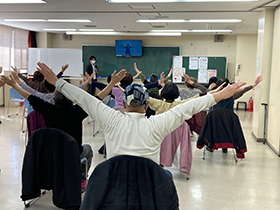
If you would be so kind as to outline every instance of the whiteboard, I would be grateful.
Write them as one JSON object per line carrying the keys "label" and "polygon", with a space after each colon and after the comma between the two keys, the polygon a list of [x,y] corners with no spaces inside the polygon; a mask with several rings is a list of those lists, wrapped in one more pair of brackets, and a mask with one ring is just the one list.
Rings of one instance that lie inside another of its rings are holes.
{"label": "whiteboard", "polygon": [[37,70],[37,62],[42,62],[49,66],[53,70],[55,74],[58,74],[61,70],[62,65],[69,64],[69,65],[68,69],[64,72],[63,76],[71,76],[80,77],[80,73],[83,74],[82,50],[80,49],[76,49],[42,48],[29,48],[28,61],[28,74],[31,75]]}

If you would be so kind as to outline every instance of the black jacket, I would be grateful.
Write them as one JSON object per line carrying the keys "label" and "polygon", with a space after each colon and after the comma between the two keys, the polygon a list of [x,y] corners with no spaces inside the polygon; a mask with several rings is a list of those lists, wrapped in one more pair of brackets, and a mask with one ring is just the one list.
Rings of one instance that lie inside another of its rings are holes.
{"label": "black jacket", "polygon": [[[86,71],[90,76],[93,72],[93,68],[91,63],[89,63],[86,67]],[[94,65],[94,66],[98,71],[98,69],[97,65]],[[97,72],[95,76],[96,76],[97,79]]]}
{"label": "black jacket", "polygon": [[80,151],[82,152],[82,130],[83,132],[82,126],[82,122],[88,115],[81,107],[77,105],[73,105],[68,108],[61,108],[52,104],[49,103],[35,96],[31,95],[27,98],[33,108],[43,116],[46,126],[59,129],[67,133],[73,137],[78,143],[80,147]]}
{"label": "black jacket", "polygon": [[197,144],[197,148],[201,149],[206,145],[212,150],[220,148],[235,148],[236,152],[238,158],[243,158],[245,157],[244,153],[247,151],[246,144],[241,126],[238,117],[235,113],[228,109],[217,109],[208,113],[198,139]]}
{"label": "black jacket", "polygon": [[81,210],[137,210],[178,210],[179,208],[177,192],[172,179],[160,166],[151,160],[145,158],[132,156],[116,156],[98,165],[93,172],[89,180],[83,202],[81,206]]}
{"label": "black jacket", "polygon": [[81,201],[81,179],[80,156],[79,148],[77,142],[69,135],[62,131],[51,128],[43,128],[33,132],[26,149],[23,162],[22,175],[22,193],[21,197],[23,201],[31,199],[40,196],[40,189],[53,190],[53,202],[56,207],[67,209],[79,209]]}

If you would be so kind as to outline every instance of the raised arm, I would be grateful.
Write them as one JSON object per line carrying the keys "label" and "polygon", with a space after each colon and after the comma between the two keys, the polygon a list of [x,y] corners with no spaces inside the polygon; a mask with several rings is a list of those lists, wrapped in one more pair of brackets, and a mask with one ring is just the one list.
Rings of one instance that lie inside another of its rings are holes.
{"label": "raised arm", "polygon": [[116,69],[111,76],[111,80],[109,84],[98,94],[99,95],[97,96],[103,100],[110,92],[114,86],[124,78],[126,74],[126,70],[124,69],[122,69],[117,75],[116,73]]}
{"label": "raised arm", "polygon": [[136,62],[134,62],[134,69],[138,75],[138,73],[140,73],[140,77],[141,81],[145,84],[149,83],[146,78],[144,74],[143,75],[142,71],[140,71],[137,67]]}
{"label": "raised arm", "polygon": [[164,83],[166,83],[170,78],[173,72],[173,68],[171,68],[167,76],[164,80]]}
{"label": "raised arm", "polygon": [[198,83],[196,83],[192,81],[191,80],[187,74],[183,74],[184,78],[187,83],[191,85],[195,88],[199,89],[200,90],[204,93],[207,93],[208,91],[208,89],[202,85]]}
{"label": "raised arm", "polygon": [[57,79],[55,75],[49,67],[42,63],[38,63],[38,70],[46,77],[47,81],[51,84],[56,85],[56,89],[61,92],[69,99],[83,108],[85,112],[86,112],[93,118],[94,118],[99,125],[104,128],[110,124],[115,115],[122,114],[115,111],[101,102],[101,101],[81,89],[70,84],[60,79]]}
{"label": "raised arm", "polygon": [[234,99],[235,100],[241,97],[243,94],[257,86],[262,80],[262,76],[258,76],[255,80],[253,84],[244,88],[242,91],[236,93],[236,95],[235,93],[233,97]]}
{"label": "raised arm", "polygon": [[207,94],[206,96],[199,97],[176,106],[168,111],[162,114],[150,117],[150,119],[154,121],[156,135],[160,135],[163,138],[168,134],[173,131],[178,127],[186,120],[190,119],[193,115],[201,111],[214,105],[221,100],[228,98],[232,96],[237,92],[241,91],[242,87],[246,83],[239,82],[232,85],[230,85],[223,89],[222,91],[211,94]]}
{"label": "raised arm", "polygon": [[57,78],[61,78],[61,77],[66,70],[69,66],[69,64],[64,64],[66,65],[62,65],[61,70],[57,75]]}
{"label": "raised arm", "polygon": [[[3,81],[0,77],[0,87],[4,86],[5,83],[4,80]],[[0,65],[0,75],[2,72],[2,67]]]}
{"label": "raised arm", "polygon": [[1,76],[2,79],[5,83],[13,88],[21,95],[25,98],[28,99],[28,97],[32,94],[22,89],[14,79],[12,75],[9,76]]}

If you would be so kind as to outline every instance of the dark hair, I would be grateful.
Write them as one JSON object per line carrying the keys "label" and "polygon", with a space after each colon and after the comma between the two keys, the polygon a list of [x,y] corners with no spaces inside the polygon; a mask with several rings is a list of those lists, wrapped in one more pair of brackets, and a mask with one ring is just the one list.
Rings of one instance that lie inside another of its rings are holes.
{"label": "dark hair", "polygon": [[172,82],[167,82],[161,92],[161,97],[167,100],[173,100],[179,97],[179,90],[176,84]]}
{"label": "dark hair", "polygon": [[207,83],[207,88],[209,88],[209,86],[213,83],[217,83],[218,80],[217,77],[213,76],[215,77],[211,77],[209,80],[208,85]]}
{"label": "dark hair", "polygon": [[124,89],[131,84],[132,84],[133,80],[133,79],[132,75],[128,72],[126,72],[126,76],[120,81],[120,86]]}
{"label": "dark hair", "polygon": [[51,93],[55,91],[55,86],[51,84],[48,82],[46,81],[48,80],[44,80],[44,84],[47,90]]}
{"label": "dark hair", "polygon": [[153,73],[153,74],[150,75],[150,82],[152,83],[158,81],[158,76],[157,75]]}
{"label": "dark hair", "polygon": [[224,83],[225,82],[224,86],[223,84],[223,89],[225,87],[230,83],[228,79],[226,78],[221,78],[217,81],[216,85],[217,83],[217,87],[218,87]]}
{"label": "dark hair", "polygon": [[44,78],[43,74],[38,71],[35,71],[33,75],[33,79],[37,82],[41,82],[45,79]]}
{"label": "dark hair", "polygon": [[61,108],[67,108],[71,106],[72,106],[73,102],[65,97],[63,94],[57,91],[56,92],[54,96],[55,107],[56,106],[57,106]]}
{"label": "dark hair", "polygon": [[107,83],[110,83],[111,79],[111,75],[112,74],[108,75],[107,79]]}
{"label": "dark hair", "polygon": [[96,60],[95,56],[91,56],[90,55],[89,60],[95,59]]}

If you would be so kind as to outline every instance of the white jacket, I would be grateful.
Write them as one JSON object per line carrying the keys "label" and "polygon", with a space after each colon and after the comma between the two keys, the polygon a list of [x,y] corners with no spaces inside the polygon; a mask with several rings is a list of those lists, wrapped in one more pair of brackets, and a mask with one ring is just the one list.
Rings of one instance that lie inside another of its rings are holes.
{"label": "white jacket", "polygon": [[175,107],[164,113],[146,118],[145,114],[133,112],[126,113],[125,115],[107,106],[97,99],[81,89],[70,84],[60,79],[56,82],[56,90],[61,92],[69,99],[83,108],[99,125],[103,129],[106,145],[107,157],[110,158],[119,155],[127,155],[138,156],[148,158],[159,164],[159,155],[161,142],[163,141],[164,137],[181,125],[186,120],[191,118],[193,114],[195,114],[204,109],[215,105],[215,100],[211,94],[186,102]]}

